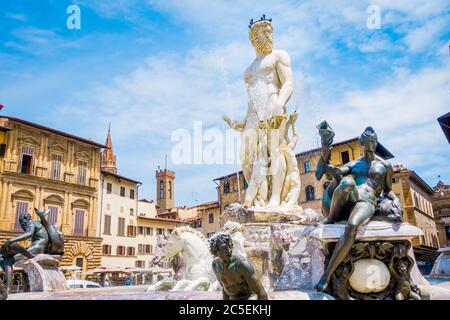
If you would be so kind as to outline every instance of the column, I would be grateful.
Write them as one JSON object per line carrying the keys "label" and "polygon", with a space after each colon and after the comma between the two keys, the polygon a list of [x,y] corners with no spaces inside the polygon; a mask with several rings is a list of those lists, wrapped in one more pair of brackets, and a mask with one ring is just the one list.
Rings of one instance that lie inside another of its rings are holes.
{"label": "column", "polygon": [[35,188],[35,192],[34,201],[32,204],[30,202],[30,205],[34,205],[32,206],[34,207],[30,208],[30,211],[32,215],[33,219],[37,219],[38,218],[34,211],[34,208],[38,208],[40,210],[42,209],[40,208],[39,207],[40,189],[37,185]]}
{"label": "column", "polygon": [[44,208],[44,189],[41,187],[39,187],[40,195],[38,203],[38,207],[40,210],[44,210],[47,208]]}
{"label": "column", "polygon": [[7,218],[7,211],[6,213],[7,205],[7,193],[8,183],[4,182],[0,185],[2,186],[0,202],[0,228],[1,230],[5,230],[9,229],[9,222]]}
{"label": "column", "polygon": [[1,184],[2,188],[1,190],[0,201],[0,219],[5,219],[6,217],[6,212],[5,208],[6,204],[7,183],[8,182],[3,181]]}
{"label": "column", "polygon": [[6,199],[4,211],[5,218],[7,225],[6,229],[11,230],[13,229],[14,221],[15,216],[12,213],[12,199],[11,201],[12,184],[8,181],[7,188]]}
{"label": "column", "polygon": [[62,222],[62,230],[63,234],[68,235],[72,234],[72,229],[70,224],[71,212],[71,193],[66,191],[65,195],[64,212]]}
{"label": "column", "polygon": [[94,224],[94,219],[95,205],[95,201],[93,196],[90,196],[89,199],[90,206],[89,209],[88,229],[88,236],[91,237],[95,237],[96,235]]}

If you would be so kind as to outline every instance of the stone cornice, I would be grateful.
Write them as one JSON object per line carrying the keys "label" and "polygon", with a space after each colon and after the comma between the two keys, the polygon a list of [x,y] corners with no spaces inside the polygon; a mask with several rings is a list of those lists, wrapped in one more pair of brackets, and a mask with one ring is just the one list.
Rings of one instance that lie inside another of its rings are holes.
{"label": "stone cornice", "polygon": [[80,185],[75,183],[71,183],[43,178],[31,175],[24,174],[12,172],[3,172],[0,176],[5,180],[12,182],[19,182],[25,184],[31,184],[35,186],[53,188],[68,190],[72,190],[75,192],[86,192],[92,194],[97,194],[98,188],[94,187]]}

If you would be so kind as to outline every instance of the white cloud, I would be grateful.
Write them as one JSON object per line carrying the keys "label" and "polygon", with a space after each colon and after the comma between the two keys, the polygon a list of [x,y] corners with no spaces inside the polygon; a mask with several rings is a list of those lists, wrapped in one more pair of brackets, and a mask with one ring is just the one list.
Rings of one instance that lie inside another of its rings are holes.
{"label": "white cloud", "polygon": [[7,13],[9,12],[5,13],[6,17],[17,21],[24,22],[28,21],[27,17],[23,14],[13,13]]}
{"label": "white cloud", "polygon": [[[151,1],[147,2],[154,8],[170,15],[172,19],[199,37],[195,42],[198,46],[178,52],[162,52],[150,56],[132,71],[117,75],[110,80],[91,84],[90,88],[64,104],[57,104],[51,116],[62,127],[70,127],[76,122],[79,135],[103,138],[106,134],[107,122],[112,121],[114,146],[117,153],[121,173],[144,182],[143,190],[146,197],[154,197],[153,170],[163,163],[165,154],[170,154],[170,135],[173,130],[185,128],[192,132],[193,122],[201,119],[206,127],[216,127],[225,130],[220,115],[225,114],[237,119],[244,118],[247,99],[241,76],[255,55],[247,39],[247,25],[249,18],[258,18],[263,12],[274,19],[276,46],[290,52],[295,71],[295,92],[289,107],[298,106],[300,139],[297,151],[317,147],[315,124],[326,118],[337,132],[337,140],[358,136],[366,125],[373,125],[380,135],[380,141],[396,155],[396,160],[430,178],[441,167],[443,177],[450,175],[443,148],[448,147],[435,119],[448,110],[449,64],[434,60],[434,68],[404,64],[403,69],[394,69],[398,61],[388,55],[391,51],[400,52],[408,59],[412,55],[408,48],[418,51],[438,46],[440,53],[446,52],[437,39],[445,28],[434,19],[442,13],[445,3],[441,1],[428,2],[416,1],[376,1],[382,7],[383,25],[401,34],[401,39],[394,42],[384,31],[368,31],[366,27],[366,8],[372,1],[311,1],[298,3],[293,1],[237,1],[232,5],[227,1]],[[177,172],[177,202],[189,204],[192,191],[200,194],[200,202],[216,199],[216,189],[211,179],[237,170],[237,166],[204,166],[173,167]],[[110,18],[123,16],[145,23],[144,18],[135,2],[117,2],[103,1],[91,5],[96,12]],[[17,37],[34,45],[23,49],[44,48],[55,35],[34,32],[28,34],[16,33]],[[364,72],[375,77],[387,65],[382,82],[369,79],[362,85],[353,79],[350,71],[356,69],[356,77]],[[380,52],[386,55],[371,63],[363,64],[361,59],[353,61],[346,55]]]}
{"label": "white cloud", "polygon": [[427,22],[422,26],[416,28],[412,31],[406,36],[405,41],[408,45],[410,50],[414,52],[426,51],[431,52],[437,51],[437,48],[432,45],[436,40],[439,34],[444,30],[447,23],[448,17],[444,17],[431,20]]}

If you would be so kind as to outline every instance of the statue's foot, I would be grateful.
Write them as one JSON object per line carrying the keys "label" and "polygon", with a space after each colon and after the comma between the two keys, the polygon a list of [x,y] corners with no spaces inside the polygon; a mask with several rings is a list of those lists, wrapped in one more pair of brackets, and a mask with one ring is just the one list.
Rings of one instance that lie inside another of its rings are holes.
{"label": "statue's foot", "polygon": [[329,280],[328,282],[323,276],[317,284],[316,283],[315,289],[319,292],[324,292],[328,291],[329,284]]}
{"label": "statue's foot", "polygon": [[276,199],[271,199],[267,205],[267,208],[276,208],[280,207],[280,201]]}
{"label": "statue's foot", "polygon": [[325,225],[330,224],[334,224],[334,221],[333,220],[329,220],[328,218],[320,222],[320,224]]}

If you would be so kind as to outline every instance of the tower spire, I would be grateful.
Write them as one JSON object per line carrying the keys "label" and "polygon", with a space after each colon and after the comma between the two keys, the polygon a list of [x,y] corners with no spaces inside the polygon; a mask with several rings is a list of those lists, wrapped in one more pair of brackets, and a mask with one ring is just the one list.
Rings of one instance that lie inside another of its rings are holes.
{"label": "tower spire", "polygon": [[115,174],[117,174],[116,160],[116,156],[113,151],[113,147],[111,135],[111,123],[109,123],[107,138],[105,143],[107,148],[103,154],[102,153],[101,166],[102,171],[106,171]]}

